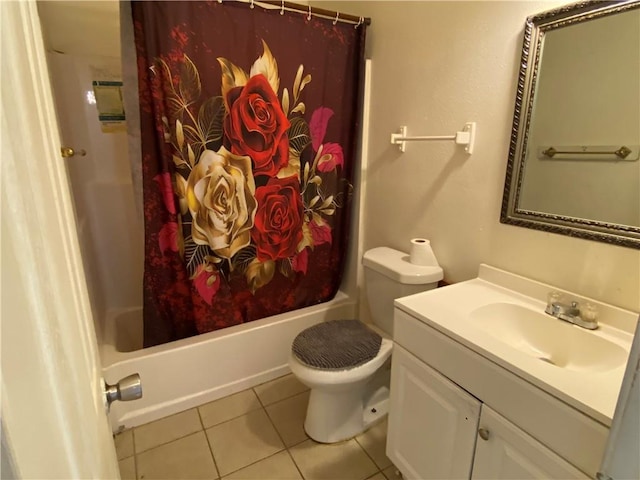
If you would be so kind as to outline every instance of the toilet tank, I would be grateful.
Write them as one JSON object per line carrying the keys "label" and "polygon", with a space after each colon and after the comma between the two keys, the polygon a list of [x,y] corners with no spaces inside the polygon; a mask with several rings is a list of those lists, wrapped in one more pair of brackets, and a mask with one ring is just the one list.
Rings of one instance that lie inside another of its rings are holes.
{"label": "toilet tank", "polygon": [[438,283],[443,277],[443,269],[439,266],[429,266],[415,265],[409,262],[409,254],[386,247],[378,247],[367,251],[363,257],[363,264],[365,275],[365,285],[368,303],[373,323],[392,337],[393,331],[393,312],[395,299],[436,288]]}

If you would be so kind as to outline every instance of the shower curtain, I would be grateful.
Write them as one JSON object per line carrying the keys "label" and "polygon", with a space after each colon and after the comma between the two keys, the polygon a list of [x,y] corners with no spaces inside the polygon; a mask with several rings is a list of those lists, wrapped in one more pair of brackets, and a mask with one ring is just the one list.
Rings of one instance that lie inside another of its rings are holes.
{"label": "shower curtain", "polygon": [[348,241],[350,206],[359,123],[365,27],[288,11],[239,2],[141,2],[131,3],[138,71],[145,229],[144,318],[145,347],[242,323],[331,300],[340,286]]}

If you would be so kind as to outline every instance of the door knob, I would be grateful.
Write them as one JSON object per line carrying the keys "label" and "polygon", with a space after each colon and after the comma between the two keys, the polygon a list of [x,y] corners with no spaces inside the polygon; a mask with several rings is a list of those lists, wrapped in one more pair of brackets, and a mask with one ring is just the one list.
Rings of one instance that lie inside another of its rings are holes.
{"label": "door knob", "polygon": [[69,147],[61,147],[61,154],[63,158],[69,158],[77,155],[80,156],[85,156],[87,152],[83,149],[79,150],[74,150],[73,148]]}
{"label": "door knob", "polygon": [[489,439],[490,435],[490,431],[484,428],[480,428],[478,431],[478,433],[481,438],[481,439],[485,440],[485,441]]}
{"label": "door knob", "polygon": [[110,406],[115,400],[124,401],[129,401],[142,398],[142,388],[140,375],[136,373],[122,379],[114,385],[110,385],[105,382],[105,395],[107,403]]}

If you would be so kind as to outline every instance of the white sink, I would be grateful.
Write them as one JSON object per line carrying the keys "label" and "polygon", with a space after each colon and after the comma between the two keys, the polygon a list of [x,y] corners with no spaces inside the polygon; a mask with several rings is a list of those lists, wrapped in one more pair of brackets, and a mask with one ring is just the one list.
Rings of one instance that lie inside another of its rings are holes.
{"label": "white sink", "polygon": [[581,304],[592,303],[598,310],[599,329],[589,330],[568,323],[544,313],[548,293],[558,288],[482,264],[478,278],[395,300],[395,306],[440,332],[456,342],[556,397],[605,425],[610,425],[639,314],[569,292],[562,292],[568,301],[576,301]]}
{"label": "white sink", "polygon": [[470,312],[470,318],[478,328],[483,329],[492,336],[516,349],[555,367],[579,371],[604,372],[623,366],[627,359],[629,353],[616,344],[589,331],[548,315],[514,303],[499,302],[482,306]]}

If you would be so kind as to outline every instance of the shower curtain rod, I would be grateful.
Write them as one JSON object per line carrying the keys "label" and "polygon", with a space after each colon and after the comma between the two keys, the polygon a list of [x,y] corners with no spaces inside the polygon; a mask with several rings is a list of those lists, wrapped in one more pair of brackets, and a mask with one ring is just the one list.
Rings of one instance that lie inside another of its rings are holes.
{"label": "shower curtain rod", "polygon": [[[312,15],[326,17],[326,18],[351,23],[370,25],[371,23],[371,19],[367,17],[361,17],[324,9],[312,6],[298,4],[296,3],[285,1],[284,4],[284,9],[307,13],[311,10]],[[282,7],[283,3],[281,0],[256,0],[255,4],[267,4],[273,6]]]}

